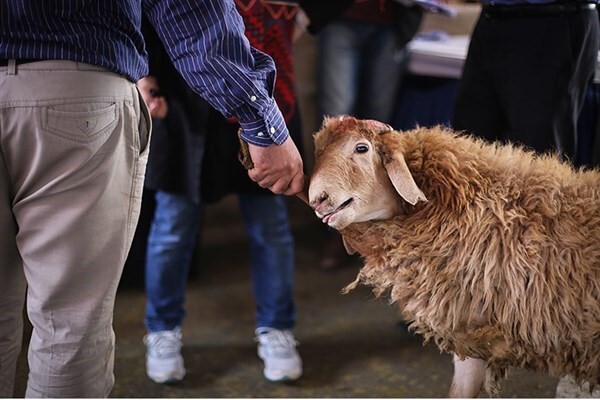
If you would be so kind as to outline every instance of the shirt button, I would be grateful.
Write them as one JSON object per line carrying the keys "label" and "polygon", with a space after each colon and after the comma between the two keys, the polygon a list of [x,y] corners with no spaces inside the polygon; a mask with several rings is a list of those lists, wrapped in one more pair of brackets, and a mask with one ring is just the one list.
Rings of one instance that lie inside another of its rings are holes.
{"label": "shirt button", "polygon": [[257,97],[253,95],[253,96],[250,97],[250,99],[252,102],[256,101]]}
{"label": "shirt button", "polygon": [[275,133],[275,129],[276,128],[272,127],[271,126],[270,131],[273,135]]}
{"label": "shirt button", "polygon": [[261,137],[265,135],[264,134],[263,132],[259,132],[258,131],[257,136]]}

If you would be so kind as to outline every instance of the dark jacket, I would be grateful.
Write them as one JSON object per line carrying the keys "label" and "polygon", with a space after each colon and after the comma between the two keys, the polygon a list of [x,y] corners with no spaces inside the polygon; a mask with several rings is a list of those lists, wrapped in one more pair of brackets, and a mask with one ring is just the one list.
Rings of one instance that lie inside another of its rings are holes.
{"label": "dark jacket", "polygon": [[201,181],[200,181],[205,138],[210,105],[193,91],[173,66],[162,44],[152,29],[145,23],[144,28],[144,34],[149,55],[150,74],[156,77],[162,93],[168,102],[169,110],[167,117],[163,120],[153,119],[153,130],[145,182],[145,188],[184,194],[196,202],[200,202]]}
{"label": "dark jacket", "polygon": [[[225,196],[232,193],[238,193],[272,195],[271,191],[262,188],[249,179],[247,172],[238,159],[239,147],[239,141],[237,133],[239,126],[226,121],[217,111],[210,111],[209,127],[205,144],[206,148],[204,156],[202,171],[202,196],[203,202],[210,203],[217,202]],[[287,124],[291,137],[301,154],[303,155],[299,113],[297,109],[293,117]]]}

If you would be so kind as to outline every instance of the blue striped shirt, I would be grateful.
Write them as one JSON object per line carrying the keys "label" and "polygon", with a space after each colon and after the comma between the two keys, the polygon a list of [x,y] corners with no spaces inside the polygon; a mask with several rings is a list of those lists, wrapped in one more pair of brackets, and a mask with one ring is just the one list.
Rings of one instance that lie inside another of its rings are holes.
{"label": "blue striped shirt", "polygon": [[243,130],[242,136],[247,142],[262,146],[283,143],[289,135],[283,118],[273,98],[275,78],[275,65],[271,57],[250,46],[244,34],[244,24],[232,0],[0,0],[0,59],[62,59],[98,65],[122,75],[135,82],[148,73],[147,56],[141,31],[142,11],[146,14],[165,46],[174,64],[193,89],[227,117],[237,117]]}

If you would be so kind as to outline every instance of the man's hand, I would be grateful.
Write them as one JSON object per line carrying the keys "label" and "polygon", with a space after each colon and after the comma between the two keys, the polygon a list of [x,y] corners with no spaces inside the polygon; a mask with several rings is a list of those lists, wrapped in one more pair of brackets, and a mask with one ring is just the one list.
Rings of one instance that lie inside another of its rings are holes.
{"label": "man's hand", "polygon": [[267,188],[277,194],[294,195],[303,190],[304,182],[303,163],[297,148],[292,140],[289,136],[286,141],[280,145],[272,145],[268,147],[262,147],[250,144],[248,145],[250,154],[255,168],[248,170],[249,177],[263,188]]}
{"label": "man's hand", "polygon": [[152,118],[163,119],[167,116],[168,110],[168,105],[165,97],[160,94],[160,89],[154,76],[148,76],[141,79],[137,82],[137,85],[143,98],[147,105]]}

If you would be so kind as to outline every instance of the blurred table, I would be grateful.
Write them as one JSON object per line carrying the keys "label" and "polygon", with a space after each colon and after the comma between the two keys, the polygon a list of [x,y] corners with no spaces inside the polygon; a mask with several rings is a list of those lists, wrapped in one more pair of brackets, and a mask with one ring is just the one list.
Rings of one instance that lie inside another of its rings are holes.
{"label": "blurred table", "polygon": [[444,78],[459,79],[461,75],[463,65],[467,54],[469,43],[469,35],[460,35],[448,36],[441,33],[435,34],[434,32],[433,37],[443,35],[439,40],[426,39],[418,37],[408,44],[409,57],[408,72],[417,75]]}
{"label": "blurred table", "polygon": [[[416,126],[431,126],[439,124],[449,125],[451,118],[452,106],[457,84],[462,72],[462,68],[466,57],[469,41],[469,35],[456,35],[450,36],[439,31],[435,31],[431,34],[427,34],[428,39],[418,37],[408,44],[409,57],[406,74],[403,81],[395,114],[392,122],[395,127],[403,130],[412,129]],[[437,36],[439,40],[432,40]]]}

